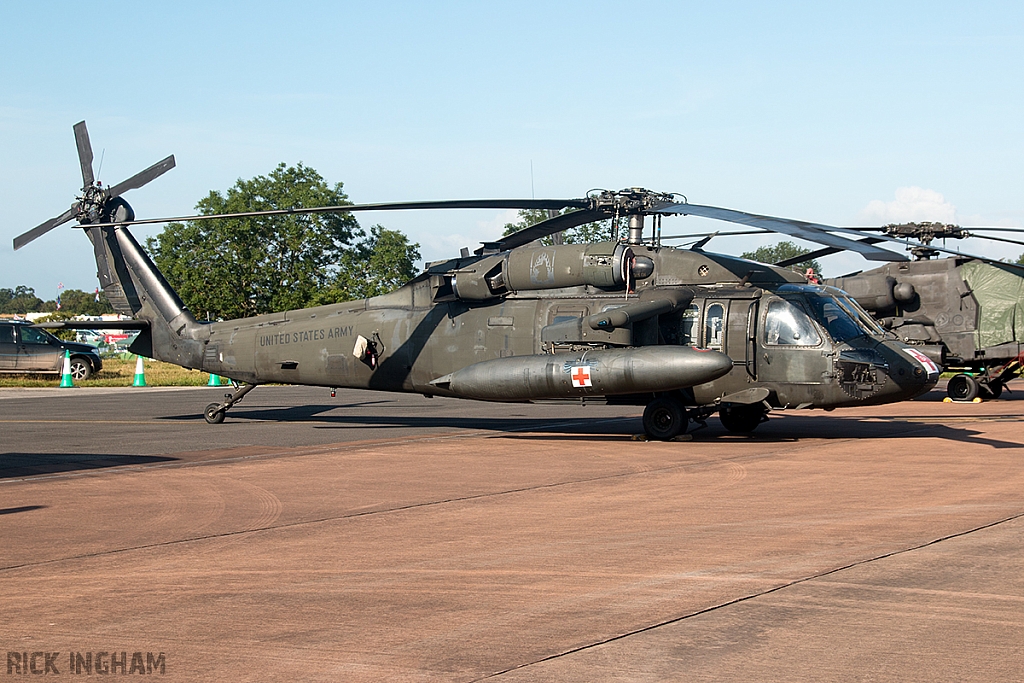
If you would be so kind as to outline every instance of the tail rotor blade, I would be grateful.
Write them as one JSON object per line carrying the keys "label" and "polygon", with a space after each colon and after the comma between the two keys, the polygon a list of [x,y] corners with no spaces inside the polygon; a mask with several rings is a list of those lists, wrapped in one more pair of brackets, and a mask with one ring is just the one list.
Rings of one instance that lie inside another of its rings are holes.
{"label": "tail rotor blade", "polygon": [[113,187],[109,191],[110,197],[117,197],[129,190],[139,188],[175,167],[175,160],[173,154],[168,157]]}
{"label": "tail rotor blade", "polygon": [[92,167],[93,157],[93,153],[85,121],[82,121],[74,125],[74,130],[83,179],[83,188],[91,186],[95,180]]}
{"label": "tail rotor blade", "polygon": [[74,218],[80,209],[80,205],[76,202],[69,210],[57,217],[49,220],[43,223],[29,231],[18,236],[14,239],[13,244],[14,250],[17,250],[53,229]]}

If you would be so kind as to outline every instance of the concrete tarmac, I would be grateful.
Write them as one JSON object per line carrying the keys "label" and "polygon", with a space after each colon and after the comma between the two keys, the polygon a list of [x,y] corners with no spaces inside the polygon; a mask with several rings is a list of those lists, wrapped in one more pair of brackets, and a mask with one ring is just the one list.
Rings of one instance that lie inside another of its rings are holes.
{"label": "concrete tarmac", "polygon": [[751,437],[726,434],[714,417],[688,441],[662,443],[631,440],[641,429],[638,408],[487,404],[414,396],[287,387],[260,387],[215,427],[202,422],[202,408],[222,393],[215,389],[0,390],[0,676],[44,672],[49,680],[80,680],[89,666],[133,675],[148,669],[163,680],[252,681],[661,681],[665,680],[1018,681],[1024,673],[1024,386],[1015,380],[1007,400],[948,405],[937,390],[916,401],[872,408],[777,413]]}

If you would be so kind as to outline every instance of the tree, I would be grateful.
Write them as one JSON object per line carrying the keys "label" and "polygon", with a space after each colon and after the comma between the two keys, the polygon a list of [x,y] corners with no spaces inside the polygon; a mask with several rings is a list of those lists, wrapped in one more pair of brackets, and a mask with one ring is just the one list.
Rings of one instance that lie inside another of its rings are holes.
{"label": "tree", "polygon": [[61,312],[71,316],[80,315],[88,315],[95,316],[114,313],[113,308],[102,292],[98,294],[75,289],[67,289],[60,294]]}
{"label": "tree", "polygon": [[389,230],[380,225],[373,225],[368,235],[361,231],[362,239],[341,256],[340,267],[335,282],[316,297],[316,303],[324,304],[372,297],[392,291],[414,277],[416,273],[415,263],[421,258],[418,243],[410,244],[408,239],[401,231]]}
{"label": "tree", "polygon": [[1018,264],[1024,265],[1024,253],[1022,253],[1018,258],[1016,262]]}
{"label": "tree", "polygon": [[[763,263],[772,264],[805,254],[810,253],[809,249],[802,248],[789,241],[783,241],[776,244],[760,247],[754,251],[741,254],[741,258],[747,259]],[[811,267],[817,275],[821,276],[821,264],[815,259],[809,259],[789,266],[793,270],[802,274]]]}
{"label": "tree", "polygon": [[[351,214],[322,214],[223,219],[169,224],[160,235],[146,241],[156,263],[188,307],[200,317],[235,318],[309,306],[315,302],[322,291],[335,284],[343,255],[360,229]],[[268,175],[239,181],[223,195],[215,190],[195,205],[201,215],[350,204],[340,182],[331,188],[317,172],[301,163],[291,167],[282,163]]]}
{"label": "tree", "polygon": [[[562,234],[563,243],[570,244],[598,242],[612,239],[611,232],[611,220],[606,220],[587,224],[565,230]],[[548,219],[549,215],[547,210],[539,209],[522,209],[517,212],[519,220],[515,223],[509,223],[505,225],[503,236],[507,236]],[[542,244],[549,245],[554,243],[553,235],[542,239]],[[564,209],[558,214],[563,215],[576,209]]]}
{"label": "tree", "polygon": [[14,289],[4,288],[0,288],[0,313],[13,314],[23,314],[43,310],[43,306],[45,302],[36,296],[33,288],[22,285],[18,285]]}

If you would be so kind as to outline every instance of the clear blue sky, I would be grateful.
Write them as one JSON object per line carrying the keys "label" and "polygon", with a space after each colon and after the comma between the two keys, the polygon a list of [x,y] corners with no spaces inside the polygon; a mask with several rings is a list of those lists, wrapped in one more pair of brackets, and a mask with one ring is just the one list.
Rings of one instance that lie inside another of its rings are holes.
{"label": "clear blue sky", "polygon": [[[97,285],[89,241],[66,226],[14,253],[12,238],[68,208],[81,184],[71,125],[87,120],[101,180],[114,184],[173,152],[178,168],[127,197],[140,217],[187,214],[207,192],[271,171],[278,162],[303,162],[344,187],[353,202],[486,197],[579,197],[589,189],[640,186],[686,194],[690,201],[838,225],[878,224],[899,218],[954,220],[965,225],[1024,225],[1021,179],[1024,168],[1024,5],[1018,2],[709,3],[705,2],[376,2],[118,3],[11,3],[0,24],[0,189],[4,211],[0,249],[0,288],[26,284],[50,299],[59,283],[88,291]],[[425,259],[440,259],[496,235],[509,216],[497,211],[367,214],[359,220],[402,230],[420,244]],[[708,247],[734,254],[776,239],[718,239]],[[859,258],[843,254],[823,261],[828,274],[836,275],[865,266]],[[665,223],[666,232],[728,226],[681,217]],[[1024,248],[1001,249],[976,242],[961,246],[968,251],[1015,258]],[[138,229],[141,238],[160,230]]]}

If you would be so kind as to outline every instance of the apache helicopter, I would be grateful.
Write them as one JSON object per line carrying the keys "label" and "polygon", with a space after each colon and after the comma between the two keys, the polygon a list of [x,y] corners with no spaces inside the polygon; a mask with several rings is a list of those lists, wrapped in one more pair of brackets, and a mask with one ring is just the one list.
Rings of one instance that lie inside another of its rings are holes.
{"label": "apache helicopter", "polygon": [[[1007,382],[1020,374],[1024,365],[1024,266],[966,254],[932,244],[936,238],[949,239],[979,238],[1024,246],[1024,242],[980,233],[979,231],[1024,232],[1021,228],[965,228],[955,225],[929,222],[853,228],[862,232],[880,232],[888,237],[903,241],[915,259],[837,278],[825,279],[824,283],[844,290],[902,341],[915,347],[945,370],[958,373],[948,381],[947,392],[952,400],[971,402],[975,397],[998,398]],[[779,267],[788,267],[805,260],[836,253],[839,249],[830,247],[775,263]],[[875,243],[882,241],[879,236],[868,236],[862,242]],[[948,258],[935,259],[941,253],[951,254]]]}
{"label": "apache helicopter", "polygon": [[[260,383],[280,383],[396,391],[494,401],[594,401],[645,406],[642,425],[651,439],[672,439],[716,412],[727,430],[754,431],[772,409],[841,407],[898,401],[918,396],[936,384],[939,370],[929,357],[889,336],[853,299],[834,287],[811,286],[792,271],[701,250],[703,243],[685,251],[660,244],[662,216],[697,215],[771,229],[886,261],[906,259],[902,255],[828,232],[842,229],[686,203],[677,196],[638,189],[593,192],[578,200],[473,200],[351,205],[230,214],[234,217],[379,210],[453,208],[574,209],[452,259],[427,264],[423,273],[393,292],[368,299],[216,322],[197,321],[129,231],[127,225],[225,217],[201,216],[138,220],[120,195],[127,186],[138,187],[174,165],[171,157],[108,191],[94,181],[85,122],[75,125],[84,190],[70,210],[15,239],[16,249],[74,217],[93,243],[100,284],[116,311],[134,316],[141,331],[130,347],[131,352],[235,380],[235,392],[204,409],[206,422],[221,423],[227,411]],[[628,220],[628,238],[588,244],[537,246],[539,238],[607,218]],[[644,236],[644,218],[651,215],[651,236]],[[92,324],[56,323],[70,328]]]}

